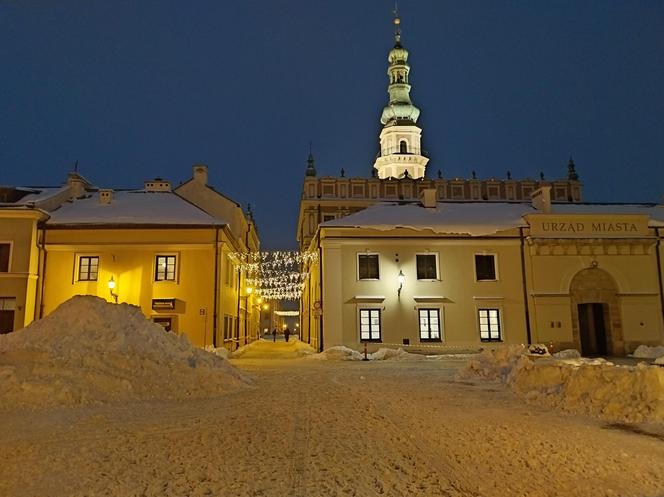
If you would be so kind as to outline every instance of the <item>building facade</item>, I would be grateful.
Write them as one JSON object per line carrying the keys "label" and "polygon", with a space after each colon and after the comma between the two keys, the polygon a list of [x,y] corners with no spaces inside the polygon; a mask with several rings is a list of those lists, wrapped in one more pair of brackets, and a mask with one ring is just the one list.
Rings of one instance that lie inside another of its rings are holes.
{"label": "building facade", "polygon": [[408,53],[401,43],[400,22],[396,20],[395,46],[388,55],[389,101],[381,116],[380,152],[371,178],[318,177],[311,154],[306,169],[296,235],[302,250],[318,251],[319,257],[303,270],[308,273],[301,301],[302,337],[320,350],[337,345],[373,349],[384,346],[442,347],[473,350],[493,343],[547,343],[555,349],[575,347],[587,355],[622,355],[633,351],[640,344],[654,345],[664,343],[664,294],[662,285],[664,206],[648,204],[590,204],[582,202],[582,187],[571,157],[565,178],[554,180],[513,179],[508,171],[505,179],[443,178],[440,170],[434,180],[425,177],[428,160],[421,147],[422,130],[416,125],[420,111],[410,100]]}
{"label": "building facade", "polygon": [[259,239],[252,217],[244,213],[240,205],[208,186],[207,166],[195,165],[192,179],[172,190],[169,181],[158,179],[146,181],[143,189],[114,191],[95,187],[76,173],[71,173],[65,186],[58,188],[5,188],[0,211],[0,254],[9,253],[9,263],[0,266],[0,297],[3,311],[2,332],[10,332],[52,312],[58,305],[75,295],[95,295],[112,302],[124,302],[139,306],[145,315],[169,331],[187,335],[194,345],[235,348],[257,338],[259,333],[260,308],[244,280],[243,274],[235,269],[227,254],[238,251],[247,252],[259,250]]}

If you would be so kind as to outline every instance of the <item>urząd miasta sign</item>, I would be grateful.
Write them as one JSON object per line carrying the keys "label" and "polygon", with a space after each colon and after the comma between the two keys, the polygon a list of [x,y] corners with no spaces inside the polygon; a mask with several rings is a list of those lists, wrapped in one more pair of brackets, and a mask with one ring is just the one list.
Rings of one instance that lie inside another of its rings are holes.
{"label": "urz\u0105d miasta sign", "polygon": [[594,238],[601,237],[611,238],[634,237],[645,237],[650,236],[648,229],[648,215],[613,215],[597,216],[575,215],[530,215],[525,217],[530,225],[530,235],[536,237],[575,237],[579,238],[588,237]]}

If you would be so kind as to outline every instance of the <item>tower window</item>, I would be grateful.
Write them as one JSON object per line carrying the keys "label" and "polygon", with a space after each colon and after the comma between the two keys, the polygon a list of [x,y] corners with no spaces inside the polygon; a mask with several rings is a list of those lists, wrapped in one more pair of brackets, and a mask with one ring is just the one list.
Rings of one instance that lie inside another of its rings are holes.
{"label": "tower window", "polygon": [[404,154],[408,153],[407,146],[407,142],[403,140],[401,141],[400,142],[400,153]]}

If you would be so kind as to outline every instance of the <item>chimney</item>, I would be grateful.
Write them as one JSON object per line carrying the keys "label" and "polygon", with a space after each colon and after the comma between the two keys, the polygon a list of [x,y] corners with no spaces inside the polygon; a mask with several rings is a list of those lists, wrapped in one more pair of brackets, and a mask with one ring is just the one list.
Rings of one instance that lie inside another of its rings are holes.
{"label": "chimney", "polygon": [[144,190],[147,192],[171,192],[171,186],[169,182],[160,178],[155,178],[154,180],[144,181]]}
{"label": "chimney", "polygon": [[100,189],[99,192],[99,203],[102,204],[109,204],[112,202],[113,194],[113,190],[111,189]]}
{"label": "chimney", "polygon": [[203,164],[196,164],[192,166],[193,170],[193,180],[203,185],[207,185],[208,181],[208,169],[207,165]]}
{"label": "chimney", "polygon": [[423,207],[428,208],[435,208],[437,205],[436,197],[437,191],[435,188],[426,188],[421,191],[421,200]]}
{"label": "chimney", "polygon": [[82,197],[85,193],[85,187],[86,181],[78,173],[74,172],[69,172],[67,182],[71,192],[71,198],[78,198]]}
{"label": "chimney", "polygon": [[551,186],[541,186],[540,188],[531,193],[531,198],[532,206],[538,210],[542,212],[547,214],[551,213]]}

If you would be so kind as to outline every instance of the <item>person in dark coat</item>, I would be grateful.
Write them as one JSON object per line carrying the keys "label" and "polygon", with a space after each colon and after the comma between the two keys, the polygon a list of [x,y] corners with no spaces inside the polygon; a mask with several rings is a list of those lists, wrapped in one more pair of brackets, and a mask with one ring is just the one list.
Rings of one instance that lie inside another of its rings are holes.
{"label": "person in dark coat", "polygon": [[274,328],[271,333],[273,337],[273,342],[276,342],[276,336],[277,332],[276,328]]}
{"label": "person in dark coat", "polygon": [[289,328],[287,326],[285,330],[284,329],[285,341],[288,342],[289,340],[290,333],[291,333]]}

